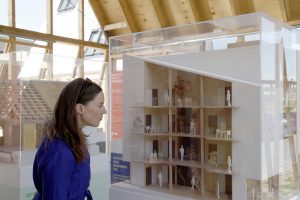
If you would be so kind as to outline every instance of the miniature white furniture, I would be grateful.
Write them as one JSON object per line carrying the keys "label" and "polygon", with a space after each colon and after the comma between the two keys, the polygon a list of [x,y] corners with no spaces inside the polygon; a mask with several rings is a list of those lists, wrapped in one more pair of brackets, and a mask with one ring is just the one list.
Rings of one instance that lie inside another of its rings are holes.
{"label": "miniature white furniture", "polygon": [[227,96],[226,94],[227,102],[227,106],[231,106],[231,95],[229,90],[227,90]]}
{"label": "miniature white furniture", "polygon": [[159,186],[162,187],[163,176],[161,171],[160,170],[158,177],[159,182]]}
{"label": "miniature white furniture", "polygon": [[232,163],[231,158],[229,155],[227,161],[228,171],[231,173],[232,172],[231,167],[232,167]]}
{"label": "miniature white furniture", "polygon": [[194,119],[192,119],[190,123],[190,133],[191,135],[195,135],[196,133],[196,129]]}
{"label": "miniature white furniture", "polygon": [[193,174],[191,181],[191,185],[193,186],[190,188],[194,190],[196,181],[196,179],[194,175]]}
{"label": "miniature white furniture", "polygon": [[184,148],[182,144],[180,150],[179,148],[180,153],[180,157],[181,161],[183,161],[184,153]]}

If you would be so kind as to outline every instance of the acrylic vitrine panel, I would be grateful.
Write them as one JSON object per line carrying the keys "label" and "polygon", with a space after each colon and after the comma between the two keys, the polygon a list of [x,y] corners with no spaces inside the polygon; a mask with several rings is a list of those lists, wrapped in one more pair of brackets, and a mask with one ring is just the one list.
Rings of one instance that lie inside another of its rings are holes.
{"label": "acrylic vitrine panel", "polygon": [[[169,187],[174,193],[190,189],[189,187],[177,188],[177,183],[183,184],[183,179],[175,172],[177,168],[189,174],[192,167],[200,169],[201,176],[195,180],[202,183],[200,188],[202,197],[228,199],[265,199],[269,198],[278,199],[289,197],[298,198],[298,166],[299,148],[298,129],[299,119],[298,115],[299,109],[298,99],[299,95],[298,71],[299,51],[299,31],[263,13],[254,13],[245,15],[214,20],[194,24],[114,37],[110,41],[110,54],[112,62],[119,59],[124,55],[131,55],[139,59],[139,66],[154,66],[169,71],[168,78],[169,82],[168,95],[162,95],[169,99],[169,107],[161,106],[160,110],[151,111],[151,113],[168,113],[169,136],[154,136],[159,139],[169,137],[169,157],[171,165]],[[187,158],[187,152],[192,140],[199,140],[199,147],[194,148],[201,158],[192,164]],[[145,91],[148,96],[154,97],[154,101],[148,99],[152,107],[143,110],[155,109],[159,107],[155,98],[160,96],[159,90]],[[163,80],[157,77],[149,76],[146,82],[152,79],[163,85],[167,82],[167,77]],[[180,151],[182,144],[184,150],[182,163]],[[173,185],[175,177],[181,180]],[[193,179],[188,175],[185,179]],[[196,135],[191,134],[195,129]],[[146,117],[146,121],[151,119]]]}
{"label": "acrylic vitrine panel", "polygon": [[[0,137],[0,190],[6,192],[0,193],[4,199],[26,199],[31,198],[35,194],[36,190],[32,181],[32,167],[35,155],[44,134],[45,123],[51,119],[56,102],[62,89],[72,80],[81,76],[87,77],[99,84],[103,88],[104,96],[108,97],[107,71],[100,67],[105,63],[90,60],[86,61],[75,58],[56,56],[28,51],[29,52],[17,52],[0,55],[0,75]],[[105,153],[106,151],[107,116],[105,116],[98,127],[84,127],[83,132],[88,135],[87,140],[88,147],[91,158],[92,175],[96,176],[100,176],[104,179],[98,180],[93,180],[91,187],[94,192],[97,185],[109,182],[105,179],[108,175],[108,166],[99,166],[100,160],[106,161]],[[83,74],[78,74],[81,67]],[[99,196],[96,191],[95,196]],[[103,174],[99,173],[102,169]],[[108,105],[107,101],[104,105]]]}

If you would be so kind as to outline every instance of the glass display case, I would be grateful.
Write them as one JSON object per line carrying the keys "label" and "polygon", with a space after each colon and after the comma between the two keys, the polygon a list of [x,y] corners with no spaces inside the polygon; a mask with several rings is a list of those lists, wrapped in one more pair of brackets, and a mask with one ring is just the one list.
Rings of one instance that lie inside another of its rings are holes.
{"label": "glass display case", "polygon": [[263,13],[255,13],[193,24],[119,36],[110,38],[111,98],[112,119],[111,124],[111,152],[122,154],[123,161],[130,163],[130,178],[110,186],[110,199],[177,199],[267,199],[300,198],[299,187],[299,132],[298,101],[299,93],[299,59],[300,31],[285,24]]}
{"label": "glass display case", "polygon": [[[34,157],[42,135],[45,122],[51,118],[54,106],[61,91],[66,84],[77,77],[87,77],[99,84],[103,89],[105,96],[108,96],[108,69],[107,63],[91,60],[87,60],[29,52],[16,52],[0,55],[0,157],[0,187],[1,199],[14,199],[27,200],[32,199],[36,191],[32,179],[32,168]],[[108,190],[109,170],[107,148],[108,118],[105,116],[99,127],[84,127],[84,132],[87,136],[88,147],[91,157],[91,168],[92,172],[91,187],[91,191],[96,199],[100,199],[104,197],[108,198]],[[107,166],[102,164],[107,162]]]}

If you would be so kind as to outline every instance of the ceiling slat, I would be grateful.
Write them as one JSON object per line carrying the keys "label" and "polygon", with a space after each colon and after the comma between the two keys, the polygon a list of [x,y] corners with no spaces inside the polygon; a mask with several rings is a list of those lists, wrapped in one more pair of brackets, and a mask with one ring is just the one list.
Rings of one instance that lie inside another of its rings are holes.
{"label": "ceiling slat", "polygon": [[128,5],[127,1],[125,0],[119,0],[119,2],[123,12],[126,19],[126,21],[132,33],[133,32],[138,32],[139,30],[135,22],[134,16],[132,16],[130,8]]}
{"label": "ceiling slat", "polygon": [[191,12],[192,12],[194,19],[196,22],[209,20],[212,19],[212,14],[210,8],[210,6],[208,0],[204,0],[200,1],[196,0],[186,0],[188,7],[190,11]]}

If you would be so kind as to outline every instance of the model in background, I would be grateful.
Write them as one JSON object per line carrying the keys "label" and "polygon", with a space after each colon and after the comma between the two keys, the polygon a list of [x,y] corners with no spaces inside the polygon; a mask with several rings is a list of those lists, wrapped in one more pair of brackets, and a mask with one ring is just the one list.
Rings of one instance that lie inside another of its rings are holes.
{"label": "model in background", "polygon": [[34,161],[33,174],[34,183],[37,191],[33,200],[48,199],[66,200],[69,199],[80,199],[84,200],[86,196],[90,200],[92,196],[88,189],[90,180],[90,157],[87,148],[86,137],[81,129],[85,126],[89,126],[98,127],[101,120],[106,111],[104,104],[104,95],[100,86],[88,79],[84,79],[78,78],[66,85],[59,97],[54,109],[54,113],[52,118],[46,125],[42,142],[38,150]]}

